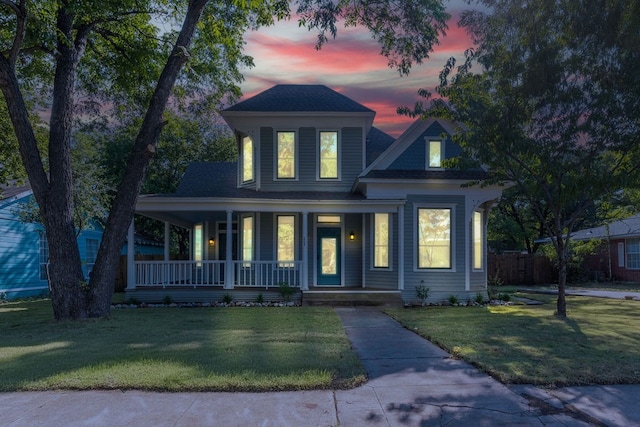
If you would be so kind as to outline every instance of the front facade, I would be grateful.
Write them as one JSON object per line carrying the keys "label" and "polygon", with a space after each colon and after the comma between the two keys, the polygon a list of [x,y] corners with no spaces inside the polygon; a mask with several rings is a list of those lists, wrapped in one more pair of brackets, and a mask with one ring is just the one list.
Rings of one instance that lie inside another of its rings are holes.
{"label": "front facade", "polygon": [[[20,217],[21,207],[34,197],[29,185],[3,187],[0,202],[0,266],[0,299],[12,299],[41,296],[49,294],[48,279],[48,244],[46,234],[42,225],[38,223],[24,222]],[[98,249],[102,236],[102,231],[97,228],[90,230],[82,230],[78,236],[78,245],[81,256],[83,273],[87,279],[96,259]]]}
{"label": "front facade", "polygon": [[130,272],[127,294],[140,300],[162,299],[163,294],[176,299],[219,299],[222,294],[244,290],[246,299],[273,291],[283,284],[299,289],[303,298],[318,292],[392,293],[406,302],[416,301],[416,285],[430,287],[430,300],[437,302],[454,295],[462,302],[486,292],[486,213],[502,192],[496,187],[462,186],[471,181],[480,181],[487,175],[484,170],[456,170],[444,168],[444,160],[461,153],[449,137],[456,130],[453,124],[437,118],[416,122],[396,140],[373,127],[375,112],[324,86],[278,85],[221,112],[237,137],[239,157],[236,163],[191,163],[175,194],[140,197],[136,213],[165,221],[166,231],[172,223],[192,231],[192,256],[190,261],[169,261],[167,248],[165,261],[138,263]]}

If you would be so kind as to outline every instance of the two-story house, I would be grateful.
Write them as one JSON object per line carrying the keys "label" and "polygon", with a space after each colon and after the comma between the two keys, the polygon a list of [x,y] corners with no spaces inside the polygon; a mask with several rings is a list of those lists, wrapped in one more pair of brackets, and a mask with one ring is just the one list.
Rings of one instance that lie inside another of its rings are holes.
{"label": "two-story house", "polygon": [[486,171],[444,169],[442,161],[461,152],[448,136],[455,132],[455,124],[435,118],[414,123],[396,140],[372,126],[376,112],[322,85],[278,85],[222,111],[223,117],[236,135],[239,155],[236,163],[193,163],[188,168],[175,194],[140,196],[136,212],[165,222],[165,231],[172,223],[192,230],[192,255],[189,261],[169,261],[167,244],[165,261],[136,263],[129,273],[128,295],[142,301],[161,300],[168,294],[174,301],[219,300],[227,293],[235,299],[252,300],[260,293],[264,298],[277,297],[279,284],[284,283],[299,289],[303,299],[311,300],[314,295],[333,293],[360,295],[371,299],[377,294],[407,302],[416,300],[416,285],[430,287],[430,301],[442,301],[454,294],[461,302],[486,293],[486,221],[488,209],[502,194],[498,186],[463,185],[486,177]]}

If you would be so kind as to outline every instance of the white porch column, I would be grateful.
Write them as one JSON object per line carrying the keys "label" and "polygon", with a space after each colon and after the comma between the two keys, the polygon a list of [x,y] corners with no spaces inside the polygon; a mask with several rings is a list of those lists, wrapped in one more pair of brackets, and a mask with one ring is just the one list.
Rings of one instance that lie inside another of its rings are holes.
{"label": "white porch column", "polygon": [[405,265],[404,258],[405,253],[404,251],[405,247],[404,238],[404,225],[405,221],[404,212],[404,205],[400,205],[398,208],[398,249],[398,290],[404,290]]}
{"label": "white porch column", "polygon": [[133,290],[136,288],[135,277],[136,279],[135,268],[135,254],[134,225],[134,221],[132,220],[128,229],[127,242],[127,290]]}
{"label": "white porch column", "polygon": [[233,238],[233,234],[232,215],[233,211],[229,210],[227,211],[226,246],[226,251],[225,274],[225,280],[224,289],[234,289],[234,273],[235,275],[232,252]]}
{"label": "white porch column", "polygon": [[164,261],[169,261],[170,257],[170,223],[168,222],[164,222]]}
{"label": "white porch column", "polygon": [[302,257],[301,280],[301,290],[308,290],[308,212],[302,212]]}

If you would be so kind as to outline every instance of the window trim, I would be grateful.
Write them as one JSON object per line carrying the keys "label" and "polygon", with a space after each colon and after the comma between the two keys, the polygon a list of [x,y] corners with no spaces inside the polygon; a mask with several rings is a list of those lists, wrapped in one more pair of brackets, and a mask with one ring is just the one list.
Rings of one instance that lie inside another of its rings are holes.
{"label": "window trim", "polygon": [[[472,271],[476,272],[480,272],[484,271],[485,261],[485,247],[484,243],[485,239],[484,214],[484,211],[479,209],[473,211],[472,216],[472,229],[471,236],[472,258]],[[480,239],[479,245],[480,253],[480,266],[478,267],[476,263],[476,258],[477,254],[476,249],[476,236]],[[479,215],[480,222],[480,226],[478,230],[476,224],[476,215]],[[477,229],[480,233],[478,237],[476,233]]]}
{"label": "window trim", "polygon": [[[426,147],[425,166],[425,170],[441,170],[445,168],[442,165],[445,158],[445,140],[441,138],[437,138],[425,137],[426,142],[425,147]],[[431,152],[431,143],[436,143],[434,142],[438,142],[440,146],[440,159],[439,166],[431,166],[431,160],[430,162]]]}
{"label": "window trim", "polygon": [[[414,251],[414,257],[413,264],[414,272],[432,272],[455,273],[456,269],[456,204],[414,204],[413,220],[413,237],[414,241],[413,245]],[[450,212],[450,267],[419,267],[419,241],[418,237],[419,231],[419,209],[448,209]]]}
{"label": "window trim", "polygon": [[[316,137],[316,157],[317,155],[316,164],[316,181],[323,181],[321,182],[330,181],[341,181],[341,167],[342,163],[341,146],[341,135],[339,130],[331,129],[318,129]],[[336,133],[336,147],[337,155],[336,164],[337,170],[336,177],[325,178],[321,177],[321,157],[320,148],[321,134],[325,133]]]}
{"label": "window trim", "polygon": [[[376,212],[371,215],[371,259],[370,270],[385,271],[393,271],[393,215],[388,212]],[[376,215],[380,214],[387,215],[388,224],[387,247],[387,266],[375,266],[376,258],[376,251],[377,247],[376,243],[375,222]]]}
{"label": "window trim", "polygon": [[[240,144],[239,160],[240,164],[239,173],[239,184],[242,186],[250,185],[256,182],[257,169],[256,168],[256,144],[254,138],[250,135],[244,134],[240,134]],[[251,146],[252,150],[251,157],[252,162],[251,173],[251,178],[247,180],[244,179],[245,165],[245,148],[244,144],[247,137],[251,142]]]}
{"label": "window trim", "polygon": [[[279,213],[274,214],[274,249],[275,259],[279,266],[281,267],[289,263],[293,263],[298,260],[299,255],[298,252],[298,216],[293,213]],[[278,237],[279,227],[279,217],[289,217],[293,218],[293,260],[286,260],[282,261],[279,257],[279,241]]]}
{"label": "window trim", "polygon": [[[625,239],[625,259],[626,269],[631,270],[640,270],[640,238],[633,239]],[[637,261],[629,262],[629,255],[635,255],[639,258]],[[630,251],[630,247],[634,249],[634,251]],[[634,244],[630,245],[630,243],[631,242]]]}
{"label": "window trim", "polygon": [[[247,266],[252,262],[256,260],[256,218],[252,213],[247,215],[241,215],[240,245],[240,261],[246,262],[248,265],[242,264]],[[249,219],[251,220],[251,248],[250,259],[245,259],[245,232],[247,228],[245,226],[245,221]]]}
{"label": "window trim", "polygon": [[[299,177],[299,143],[298,132],[294,130],[280,129],[274,131],[274,146],[273,155],[274,159],[273,164],[273,181],[298,181]],[[292,133],[294,138],[294,151],[293,155],[294,169],[292,177],[279,177],[279,149],[279,142],[278,135],[281,133]]]}

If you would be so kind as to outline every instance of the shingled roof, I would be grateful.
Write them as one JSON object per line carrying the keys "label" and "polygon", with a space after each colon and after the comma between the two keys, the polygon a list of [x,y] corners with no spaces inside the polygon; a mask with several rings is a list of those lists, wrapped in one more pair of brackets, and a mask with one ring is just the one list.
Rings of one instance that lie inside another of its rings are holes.
{"label": "shingled roof", "polygon": [[323,85],[277,85],[222,111],[227,112],[353,112],[374,113],[374,111],[331,89]]}
{"label": "shingled roof", "polygon": [[188,167],[180,182],[176,193],[160,195],[171,197],[205,197],[228,198],[254,198],[280,200],[363,200],[364,196],[360,194],[345,192],[317,191],[257,191],[247,188],[237,188],[237,162],[191,162]]}

